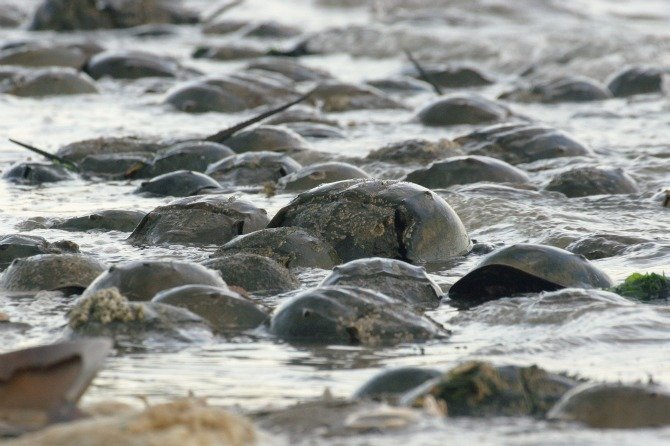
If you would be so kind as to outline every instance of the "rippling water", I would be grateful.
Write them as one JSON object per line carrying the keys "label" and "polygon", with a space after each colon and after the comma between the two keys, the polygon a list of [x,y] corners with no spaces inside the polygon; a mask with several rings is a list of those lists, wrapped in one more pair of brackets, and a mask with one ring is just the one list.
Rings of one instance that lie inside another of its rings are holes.
{"label": "rippling water", "polygon": [[[296,348],[265,338],[219,340],[167,346],[156,340],[147,350],[113,356],[86,395],[86,401],[147,395],[154,401],[193,392],[222,405],[240,405],[245,410],[272,405],[284,405],[319,395],[328,387],[335,396],[346,396],[381,368],[409,365],[446,369],[469,358],[487,359],[497,363],[536,364],[554,371],[564,371],[595,380],[656,381],[670,386],[670,306],[637,304],[607,292],[564,291],[492,302],[463,313],[444,306],[429,314],[455,332],[448,342],[380,349],[337,347],[317,349]],[[582,74],[601,80],[629,63],[641,63],[670,68],[670,3],[663,0],[513,0],[357,0],[249,0],[227,14],[232,18],[274,19],[312,31],[351,25],[351,37],[322,42],[333,54],[305,58],[303,63],[328,70],[341,79],[357,82],[398,73],[406,65],[400,51],[407,48],[424,61],[467,62],[493,73],[500,82],[477,90],[490,98],[513,86],[517,74],[533,64],[538,74]],[[594,262],[618,282],[634,271],[670,272],[670,209],[661,207],[658,193],[670,184],[670,103],[667,93],[579,104],[509,104],[516,113],[569,132],[595,150],[595,158],[563,158],[524,165],[538,189],[524,190],[483,184],[469,185],[438,191],[458,213],[473,239],[497,245],[530,242],[565,247],[586,235],[601,234],[630,240],[623,254]],[[53,151],[65,143],[96,136],[137,135],[168,137],[187,137],[209,134],[249,115],[212,113],[193,115],[176,112],[160,104],[164,93],[138,94],[154,81],[125,82],[102,80],[100,95],[38,99],[0,96],[0,136],[24,140]],[[345,440],[355,444],[442,444],[456,438],[463,443],[518,444],[668,444],[670,431],[665,429],[619,432],[602,432],[522,419],[481,420],[453,419],[410,432]],[[170,199],[147,199],[130,194],[136,182],[95,183],[78,180],[39,187],[16,186],[0,181],[0,233],[16,232],[16,225],[29,218],[74,215],[105,208],[149,210]],[[412,121],[413,109],[432,100],[429,92],[403,99],[411,107],[406,111],[365,111],[332,115],[348,126],[346,140],[312,140],[315,149],[358,157],[387,143],[415,137],[430,139],[452,138],[468,132],[472,127],[426,128]],[[39,293],[36,297],[0,295],[0,308],[14,319],[31,325],[25,331],[5,336],[0,352],[49,341],[62,332],[69,300],[56,293]],[[540,188],[559,169],[587,163],[623,167],[640,185],[639,194],[568,199]],[[238,70],[244,63],[194,60],[189,56],[195,45],[236,39],[202,35],[197,27],[181,27],[176,36],[160,40],[131,38],[125,31],[99,31],[82,34],[109,48],[135,48],[174,56],[187,65],[213,75]],[[52,240],[69,239],[106,262],[165,257],[200,261],[214,250],[171,247],[140,249],[124,243],[125,233],[76,233],[42,229],[28,232]],[[470,256],[432,275],[440,284],[448,287],[480,259]],[[272,215],[292,197],[249,194],[248,198]],[[0,170],[28,156],[9,143],[0,141]],[[35,37],[24,30],[0,30],[0,42]],[[315,285],[327,272],[314,270],[301,273],[304,286]],[[38,38],[66,40],[76,36],[43,32]],[[211,1],[195,0],[187,2],[202,10],[212,10]],[[37,2],[14,2],[26,9]]]}

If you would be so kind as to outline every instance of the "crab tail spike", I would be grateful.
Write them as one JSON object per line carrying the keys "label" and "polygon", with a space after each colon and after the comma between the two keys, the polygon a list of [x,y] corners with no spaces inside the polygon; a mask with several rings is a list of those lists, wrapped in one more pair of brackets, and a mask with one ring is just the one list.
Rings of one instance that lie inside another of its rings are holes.
{"label": "crab tail spike", "polygon": [[417,60],[413,56],[408,50],[403,50],[406,56],[416,69],[423,80],[431,85],[433,89],[438,95],[442,95],[443,91],[431,75],[427,72],[425,70]]}
{"label": "crab tail spike", "polygon": [[27,149],[44,157],[55,163],[60,164],[69,169],[78,172],[82,169],[75,163],[58,156],[50,153],[43,150],[22,142],[9,138],[9,141],[15,144]]}
{"label": "crab tail spike", "polygon": [[283,111],[307,99],[314,91],[313,89],[297,98],[280,106],[270,109],[242,122],[221,131],[204,139],[207,141],[222,143],[239,131],[266,118]]}

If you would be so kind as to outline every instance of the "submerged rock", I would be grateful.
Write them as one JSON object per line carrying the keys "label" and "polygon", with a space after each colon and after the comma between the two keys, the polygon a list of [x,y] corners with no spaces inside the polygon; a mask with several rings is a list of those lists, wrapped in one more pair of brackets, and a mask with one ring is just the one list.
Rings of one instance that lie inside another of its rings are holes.
{"label": "submerged rock", "polygon": [[214,195],[183,198],[173,201],[164,206],[159,206],[145,216],[127,240],[133,244],[163,244],[167,243],[186,244],[204,244],[208,245],[226,243],[237,235],[250,233],[264,228],[268,222],[266,211],[256,207],[250,202]]}
{"label": "submerged rock", "polygon": [[418,120],[424,125],[429,126],[448,126],[464,124],[482,124],[502,121],[512,116],[511,110],[502,104],[487,99],[482,96],[473,94],[452,94],[440,98],[424,107],[418,111],[417,116]]}
{"label": "submerged rock", "polygon": [[45,30],[64,31],[87,30],[106,28],[127,28],[148,23],[194,24],[200,20],[195,12],[179,7],[177,3],[170,0],[144,0],[140,2],[124,0],[111,0],[101,5],[95,0],[43,0],[36,10],[29,26],[30,30]]}
{"label": "submerged rock", "polygon": [[43,254],[14,260],[5,272],[0,283],[0,288],[10,291],[40,291],[45,290],[49,291],[62,290],[69,293],[80,293],[105,270],[106,265],[91,257],[78,254]]}
{"label": "submerged rock", "polygon": [[275,152],[265,151],[258,151],[256,152],[249,152],[224,158],[220,161],[209,166],[206,173],[223,185],[251,186],[255,185],[257,186],[268,182],[273,183],[285,176],[299,170],[302,166],[292,158],[284,154]]}
{"label": "submerged rock", "polygon": [[457,305],[472,306],[491,300],[520,294],[559,290],[563,288],[608,288],[612,286],[611,278],[583,257],[555,247],[529,244],[516,244],[496,251],[484,258],[480,264],[459,280],[450,289],[448,295]]}
{"label": "submerged rock", "polygon": [[340,258],[344,261],[367,257],[379,257],[396,258],[412,263],[440,262],[452,257],[467,253],[471,247],[471,243],[458,216],[444,200],[429,190],[411,183],[394,181],[366,180],[347,180],[324,185],[301,194],[279,211],[269,224],[269,228],[294,226],[309,230],[333,245]]}
{"label": "submerged rock", "polygon": [[268,315],[263,309],[257,306],[254,302],[227,288],[199,285],[186,285],[161,291],[152,298],[151,302],[171,305],[184,308],[208,321],[216,331],[229,333],[256,328],[265,321]]}
{"label": "submerged rock", "polygon": [[559,375],[552,374],[534,365],[529,367],[507,366],[496,367],[489,363],[474,361],[459,365],[438,378],[432,380],[404,395],[401,400],[403,404],[421,407],[427,397],[431,397],[444,406],[448,416],[494,417],[499,416],[528,416],[543,417],[563,395],[579,383]]}
{"label": "submerged rock", "polygon": [[553,177],[547,185],[546,190],[561,192],[569,198],[607,194],[629,194],[639,192],[636,182],[620,168],[610,168],[594,166],[586,166],[584,167],[579,167],[560,173]]}
{"label": "submerged rock", "polygon": [[387,296],[367,289],[354,287],[320,287],[300,294],[281,305],[273,314],[270,325],[270,332],[284,340],[299,344],[334,344],[375,346],[414,342],[422,342],[430,339],[447,337],[449,332],[431,321],[420,316]]}
{"label": "submerged rock", "polygon": [[606,80],[607,86],[615,97],[626,97],[638,94],[657,93],[662,92],[663,88],[663,80],[664,74],[661,69],[653,67],[638,66],[634,66],[625,69],[619,72],[615,73]]}
{"label": "submerged rock", "polygon": [[481,182],[530,183],[530,177],[523,171],[495,158],[473,155],[459,157],[454,157],[432,163],[430,166],[413,171],[406,175],[405,180],[429,188],[447,188],[454,185]]}
{"label": "submerged rock", "polygon": [[548,414],[548,418],[555,420],[579,422],[596,429],[630,429],[653,428],[670,425],[670,390],[657,386],[652,386],[616,384],[585,384],[574,389],[565,395]]}
{"label": "submerged rock", "polygon": [[337,254],[331,245],[308,231],[294,227],[282,227],[256,231],[249,234],[236,237],[215,252],[212,257],[220,257],[233,255],[237,253],[252,253],[270,258],[289,268],[304,267],[311,267],[329,269],[341,262]]}
{"label": "submerged rock", "polygon": [[217,273],[201,265],[189,262],[175,261],[131,261],[117,264],[111,267],[97,277],[85,290],[82,297],[88,297],[106,288],[115,288],[124,296],[133,301],[148,301],[160,291],[184,285],[195,284],[206,285],[218,287],[226,287],[225,283]]}
{"label": "submerged rock", "polygon": [[67,240],[63,240],[51,243],[42,237],[20,234],[9,234],[11,235],[0,236],[0,272],[11,264],[14,259],[23,258],[43,254],[79,253],[79,246],[75,243]]}
{"label": "submerged rock", "polygon": [[377,291],[395,299],[399,302],[404,302],[416,308],[436,308],[439,304],[443,294],[442,290],[433,280],[428,277],[424,268],[411,265],[403,261],[383,258],[365,258],[352,261],[334,268],[332,272],[323,280],[319,286],[355,286],[367,288]]}
{"label": "submerged rock", "polygon": [[160,175],[141,183],[134,193],[147,195],[164,196],[187,197],[200,194],[204,192],[214,192],[220,189],[219,183],[209,176],[202,173],[185,170],[179,170]]}
{"label": "submerged rock", "polygon": [[549,127],[523,123],[495,125],[476,130],[468,134],[455,139],[456,143],[461,145],[468,154],[489,156],[500,159],[511,164],[528,163],[542,159],[575,156],[588,156],[593,153],[585,146],[566,133]]}
{"label": "submerged rock", "polygon": [[14,183],[32,185],[62,181],[74,179],[75,175],[63,166],[49,163],[40,163],[31,162],[15,164],[3,173],[2,178],[6,180]]}
{"label": "submerged rock", "polygon": [[203,265],[219,272],[226,283],[230,286],[240,287],[250,293],[257,295],[272,295],[294,290],[300,287],[300,282],[286,267],[269,257],[248,253],[238,253],[216,258],[203,262]]}

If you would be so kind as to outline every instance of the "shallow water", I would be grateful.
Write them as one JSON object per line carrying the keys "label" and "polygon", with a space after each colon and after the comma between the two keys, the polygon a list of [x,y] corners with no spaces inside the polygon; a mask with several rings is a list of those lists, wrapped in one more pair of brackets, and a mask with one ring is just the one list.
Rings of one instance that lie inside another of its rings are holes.
{"label": "shallow water", "polygon": [[[149,341],[147,350],[114,355],[86,394],[85,401],[142,396],[160,400],[193,392],[215,403],[241,406],[242,410],[285,405],[320,395],[327,387],[334,395],[345,397],[381,368],[411,365],[445,369],[472,358],[522,365],[534,363],[556,372],[564,371],[594,380],[654,381],[670,386],[670,307],[634,303],[605,292],[564,291],[489,303],[465,313],[443,306],[429,314],[455,332],[448,341],[380,349],[346,347],[296,348],[261,336],[178,345]],[[489,0],[358,0],[249,0],[226,15],[231,18],[270,18],[314,32],[332,26],[367,25],[382,34],[372,40],[328,42],[338,53],[302,58],[305,64],[325,69],[342,80],[359,81],[393,75],[408,64],[399,54],[406,48],[425,61],[470,63],[494,74],[497,84],[476,90],[491,98],[512,86],[518,73],[533,63],[542,74],[582,74],[601,80],[627,64],[639,63],[670,67],[670,3],[659,0],[520,0],[512,2]],[[516,113],[569,132],[594,150],[595,158],[564,158],[525,166],[538,190],[524,190],[481,184],[438,190],[457,212],[474,240],[501,246],[520,242],[543,243],[561,247],[592,233],[639,238],[621,255],[594,262],[618,282],[633,272],[670,272],[670,208],[662,208],[658,192],[670,186],[670,104],[668,93],[579,104],[508,104]],[[125,82],[101,80],[101,95],[31,99],[0,95],[0,138],[13,137],[52,151],[67,143],[95,136],[139,135],[178,138],[207,135],[247,117],[252,113],[188,115],[161,105],[163,93],[139,94],[154,81]],[[670,430],[600,431],[523,419],[477,420],[451,419],[398,434],[335,440],[332,444],[442,444],[446,439],[485,444],[668,444]],[[32,217],[72,216],[103,208],[150,210],[170,199],[150,199],[131,194],[138,182],[95,182],[76,180],[37,187],[16,186],[0,181],[0,234],[17,232],[16,225]],[[346,125],[347,139],[310,140],[317,150],[357,157],[388,143],[418,137],[429,139],[452,138],[468,132],[473,127],[427,128],[411,121],[413,109],[432,100],[432,93],[422,93],[403,99],[410,109],[331,114]],[[174,56],[186,65],[213,75],[238,70],[245,62],[219,62],[189,59],[195,45],[233,40],[237,37],[203,35],[197,27],[185,26],[166,39],[133,38],[123,31],[99,31],[74,35],[0,29],[0,42],[29,38],[67,40],[84,35],[108,48],[135,48]],[[49,341],[62,333],[70,300],[54,292],[22,297],[0,294],[0,308],[13,319],[33,326],[25,331],[6,336],[0,352]],[[570,199],[540,189],[553,173],[569,165],[599,164],[623,168],[637,180],[639,194]],[[41,229],[28,232],[51,240],[69,239],[108,263],[132,259],[169,258],[201,261],[215,249],[173,247],[139,249],[123,242],[127,233],[79,233]],[[479,256],[470,256],[432,274],[439,284],[449,286],[478,262]],[[272,215],[292,198],[285,195],[242,194]],[[28,155],[8,142],[0,142],[0,172]],[[301,273],[304,286],[314,285],[328,272],[313,270]],[[206,12],[214,8],[207,0],[192,0],[188,3]],[[14,2],[26,10],[37,1]]]}

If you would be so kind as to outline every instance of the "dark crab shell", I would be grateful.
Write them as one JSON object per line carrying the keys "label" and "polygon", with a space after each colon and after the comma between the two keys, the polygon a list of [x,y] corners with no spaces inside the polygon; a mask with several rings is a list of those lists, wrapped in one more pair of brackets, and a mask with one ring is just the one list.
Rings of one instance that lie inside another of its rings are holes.
{"label": "dark crab shell", "polygon": [[528,244],[516,244],[496,251],[484,258],[480,264],[454,284],[449,291],[449,297],[459,305],[471,306],[499,298],[528,293],[535,293],[543,291],[552,291],[564,288],[609,288],[614,284],[607,275],[582,256],[551,246]]}

